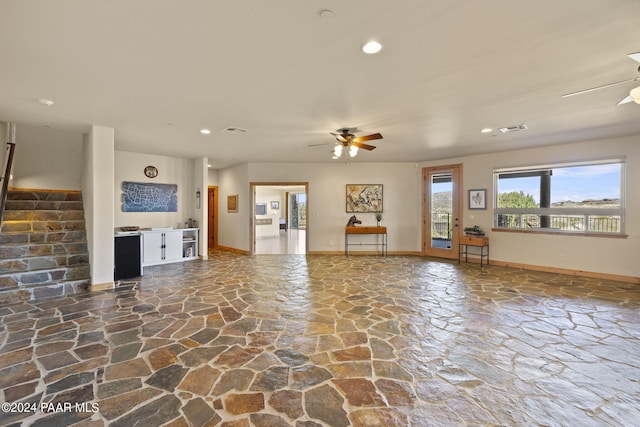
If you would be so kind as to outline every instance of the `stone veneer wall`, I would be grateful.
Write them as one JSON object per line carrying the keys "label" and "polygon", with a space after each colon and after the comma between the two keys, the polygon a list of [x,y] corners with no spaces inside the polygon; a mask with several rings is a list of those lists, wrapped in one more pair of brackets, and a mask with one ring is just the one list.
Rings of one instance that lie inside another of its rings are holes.
{"label": "stone veneer wall", "polygon": [[19,301],[61,296],[86,290],[90,287],[90,272],[82,198],[80,191],[12,190],[8,194],[6,207],[0,232],[0,304]]}

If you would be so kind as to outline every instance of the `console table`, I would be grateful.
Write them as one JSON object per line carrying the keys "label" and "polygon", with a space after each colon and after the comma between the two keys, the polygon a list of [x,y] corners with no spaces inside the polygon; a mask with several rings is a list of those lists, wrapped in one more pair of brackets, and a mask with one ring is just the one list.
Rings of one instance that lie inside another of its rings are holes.
{"label": "console table", "polygon": [[481,236],[461,236],[459,242],[459,247],[458,262],[460,263],[463,254],[466,262],[468,262],[468,246],[479,247],[480,249],[480,253],[475,255],[480,255],[480,266],[483,267],[483,259],[486,258],[486,264],[489,265],[489,238]]}
{"label": "console table", "polygon": [[[345,226],[345,256],[348,256],[349,246],[381,246],[381,256],[387,256],[387,228],[380,226],[363,226],[359,227],[355,226]],[[374,243],[349,243],[349,235],[363,235],[365,234],[378,235],[382,235],[382,241]]]}

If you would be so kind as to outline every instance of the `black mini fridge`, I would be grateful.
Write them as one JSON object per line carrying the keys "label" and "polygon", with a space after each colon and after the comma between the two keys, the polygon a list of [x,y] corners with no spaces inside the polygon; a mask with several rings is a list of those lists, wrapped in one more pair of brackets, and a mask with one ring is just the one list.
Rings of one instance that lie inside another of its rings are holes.
{"label": "black mini fridge", "polygon": [[114,280],[128,279],[141,276],[141,236],[139,235],[120,235],[115,237],[115,255]]}

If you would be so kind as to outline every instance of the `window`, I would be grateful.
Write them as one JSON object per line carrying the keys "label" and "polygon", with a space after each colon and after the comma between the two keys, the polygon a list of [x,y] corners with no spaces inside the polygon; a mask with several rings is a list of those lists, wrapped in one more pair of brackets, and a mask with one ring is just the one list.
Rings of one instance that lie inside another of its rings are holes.
{"label": "window", "polygon": [[507,229],[564,233],[601,234],[624,234],[624,159],[618,158],[597,161],[494,170],[494,226],[498,229]]}

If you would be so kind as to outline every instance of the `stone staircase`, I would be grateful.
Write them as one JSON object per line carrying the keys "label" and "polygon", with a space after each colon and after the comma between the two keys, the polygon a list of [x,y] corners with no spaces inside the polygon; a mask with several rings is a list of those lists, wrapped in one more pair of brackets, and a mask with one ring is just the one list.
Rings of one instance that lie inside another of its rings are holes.
{"label": "stone staircase", "polygon": [[0,304],[60,296],[82,292],[90,288],[90,270],[82,198],[80,191],[20,190],[9,190],[2,225],[0,231]]}

